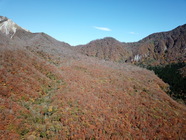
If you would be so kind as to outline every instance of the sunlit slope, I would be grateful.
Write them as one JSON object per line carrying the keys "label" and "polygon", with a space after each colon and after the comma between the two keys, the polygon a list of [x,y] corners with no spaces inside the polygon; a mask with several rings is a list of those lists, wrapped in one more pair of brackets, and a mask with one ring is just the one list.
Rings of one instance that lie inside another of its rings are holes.
{"label": "sunlit slope", "polygon": [[28,139],[180,139],[185,139],[185,107],[175,102],[165,93],[168,89],[167,85],[150,71],[126,64],[121,65],[94,59],[79,55],[75,56],[71,54],[67,57],[60,55],[58,57],[50,55],[46,52],[40,55],[39,51],[30,50],[13,44],[14,45],[1,45],[0,48],[0,101],[0,130],[0,139],[19,139],[23,138]]}

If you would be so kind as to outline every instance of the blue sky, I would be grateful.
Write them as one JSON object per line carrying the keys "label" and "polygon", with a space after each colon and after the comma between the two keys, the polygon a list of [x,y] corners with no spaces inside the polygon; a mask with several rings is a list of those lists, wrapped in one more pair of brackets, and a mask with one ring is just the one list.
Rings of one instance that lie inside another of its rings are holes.
{"label": "blue sky", "polygon": [[132,42],[137,41],[143,38],[152,33],[164,31],[168,31],[173,29],[180,25],[186,24],[186,0],[0,0],[0,15],[5,16],[11,19],[15,22],[22,27],[27,29],[33,32],[44,32],[57,39],[68,43],[72,45],[86,44],[90,41],[106,37],[113,37],[120,41],[125,42]]}

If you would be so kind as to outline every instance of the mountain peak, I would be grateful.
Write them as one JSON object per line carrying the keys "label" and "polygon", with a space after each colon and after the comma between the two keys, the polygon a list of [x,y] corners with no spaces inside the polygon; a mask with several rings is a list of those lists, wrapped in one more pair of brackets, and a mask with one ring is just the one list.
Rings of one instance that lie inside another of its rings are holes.
{"label": "mountain peak", "polygon": [[23,28],[19,26],[10,19],[6,18],[8,17],[0,16],[0,32],[1,32],[7,36],[9,36],[11,38],[14,36],[17,30],[23,30],[29,32],[28,30],[24,29]]}
{"label": "mountain peak", "polygon": [[0,23],[1,23],[8,20],[8,18],[3,16],[0,16]]}

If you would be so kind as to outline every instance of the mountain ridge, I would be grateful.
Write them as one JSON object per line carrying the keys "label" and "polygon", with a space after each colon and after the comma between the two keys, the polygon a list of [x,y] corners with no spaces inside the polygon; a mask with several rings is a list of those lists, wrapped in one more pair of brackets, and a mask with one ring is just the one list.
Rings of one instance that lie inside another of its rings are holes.
{"label": "mountain ridge", "polygon": [[[118,41],[118,42],[123,50],[124,48],[127,53],[128,50],[128,54],[120,52],[114,54],[117,55],[117,59],[110,59],[113,61],[127,62],[144,63],[144,65],[146,65],[150,63],[147,61],[155,61],[153,65],[158,65],[170,63],[175,62],[182,62],[186,61],[185,54],[186,56],[186,49],[185,51],[186,45],[185,47],[186,41],[185,43],[186,37],[186,24],[183,25],[178,27],[170,31],[164,32],[155,33],[148,36],[137,42],[129,43],[123,43]],[[97,44],[96,49],[94,47],[90,47],[92,42],[89,43],[84,45],[78,46],[76,46],[77,50],[78,51],[83,54],[100,58],[100,59],[104,59],[104,57],[102,56],[97,56],[96,57],[95,52],[97,49],[97,53],[102,50],[103,45],[99,45],[100,43]],[[105,37],[104,39],[96,40],[94,41],[95,45],[99,40],[99,42],[101,41],[105,42]],[[112,44],[112,40],[108,40],[106,44]],[[106,56],[109,57],[109,53],[105,52]],[[114,46],[108,46],[112,48],[113,48],[113,52],[114,50]],[[94,51],[94,55],[93,55],[91,51]]]}
{"label": "mountain ridge", "polygon": [[[122,63],[127,62],[134,63],[142,65],[165,65],[170,63],[179,62],[186,62],[186,45],[185,47],[186,41],[186,23],[170,31],[154,33],[142,39],[137,42],[127,43],[121,42],[112,37],[107,37],[100,39],[94,40],[84,45],[78,45],[74,47],[74,48],[67,43],[63,42],[59,43],[54,39],[48,41],[49,44],[53,45],[62,46],[66,46],[83,54],[89,56],[97,57],[101,59],[114,61]],[[12,39],[27,46],[31,46],[37,43],[41,43],[40,46],[47,44],[42,44],[42,42],[47,42],[47,34],[41,33],[32,33],[27,30],[20,27],[8,18],[1,16],[0,31],[7,35]],[[10,20],[10,25],[4,23]],[[8,29],[6,29],[4,25],[7,25]]]}
{"label": "mountain ridge", "polygon": [[[130,54],[127,49],[124,48],[124,44],[123,46],[119,41],[114,38],[110,37],[107,37],[103,39],[99,39],[92,41],[86,45],[84,45],[76,46],[78,51],[79,51],[88,56],[92,56],[97,57],[102,59],[107,60],[119,61],[122,56],[124,60],[125,59],[128,58],[128,57]],[[114,49],[113,47],[114,45]]]}

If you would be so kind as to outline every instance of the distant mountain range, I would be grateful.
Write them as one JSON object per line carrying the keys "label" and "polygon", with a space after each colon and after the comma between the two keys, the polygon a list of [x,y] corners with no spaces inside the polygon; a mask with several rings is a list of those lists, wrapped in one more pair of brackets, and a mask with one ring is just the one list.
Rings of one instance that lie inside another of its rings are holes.
{"label": "distant mountain range", "polygon": [[[184,62],[186,61],[186,24],[176,28],[171,31],[152,34],[137,42],[129,43],[124,43],[120,42],[113,38],[109,37],[92,41],[86,45],[82,45],[74,47],[74,51],[75,50],[79,52],[88,56],[97,57],[101,59],[112,61],[121,62],[121,63],[125,62],[129,62],[146,65],[163,65],[171,63]],[[32,46],[36,43],[38,47],[41,46],[46,46],[50,44],[52,46],[65,46],[69,48],[71,47],[68,43],[60,42],[47,35],[44,33],[33,33],[19,26],[11,20],[5,17],[0,16],[0,31],[5,35],[9,37],[13,40],[19,44],[21,43],[28,46]]]}
{"label": "distant mountain range", "polygon": [[[25,139],[29,140],[40,139],[100,139],[104,140],[113,139],[186,139],[186,106],[175,101],[167,94],[170,90],[168,85],[156,76],[154,72],[137,66],[130,63],[149,64],[161,64],[185,61],[185,25],[181,26],[170,32],[154,34],[136,43],[122,43],[113,38],[108,37],[103,39],[93,41],[85,45],[73,47],[67,43],[58,41],[44,33],[33,33],[21,27],[8,18],[0,16],[0,139],[5,140],[14,140]],[[186,69],[182,68],[182,74],[185,75],[184,70]]]}
{"label": "distant mountain range", "polygon": [[120,42],[113,38],[106,38],[98,40],[93,41],[85,45],[77,46],[76,49],[83,54],[90,56],[97,57],[101,59],[109,60],[119,62],[133,62],[138,64],[149,65],[163,65],[171,63],[185,62],[186,60],[186,24],[181,26],[180,26],[173,30],[168,32],[155,33],[137,42],[131,43],[124,43]]}

